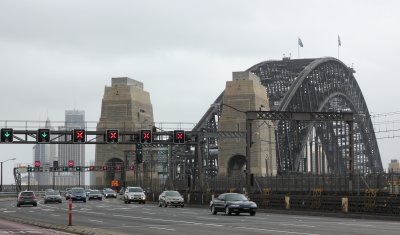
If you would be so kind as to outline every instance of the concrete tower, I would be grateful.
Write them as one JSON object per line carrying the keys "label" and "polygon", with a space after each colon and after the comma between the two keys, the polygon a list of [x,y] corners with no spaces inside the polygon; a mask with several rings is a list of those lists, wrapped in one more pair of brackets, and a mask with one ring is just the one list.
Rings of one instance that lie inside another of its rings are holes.
{"label": "concrete tower", "polygon": [[[233,80],[227,82],[223,97],[222,112],[219,122],[219,131],[246,131],[246,116],[244,112],[258,110],[269,111],[269,103],[265,88],[260,82],[260,78],[250,72],[233,72]],[[276,165],[275,142],[274,127],[272,122],[267,120],[252,121],[252,141],[250,159],[250,172],[257,176],[276,175]],[[219,155],[218,159],[219,169],[219,174],[227,176],[243,175],[246,168],[246,138],[228,139],[221,138],[219,145]]]}
{"label": "concrete tower", "polygon": [[[150,99],[150,94],[143,89],[143,83],[126,77],[112,78],[112,87],[105,87],[104,96],[102,100],[101,116],[97,126],[97,131],[105,131],[108,129],[117,129],[120,131],[136,131],[142,129],[151,129],[154,125],[152,105]],[[131,153],[135,151],[135,145],[101,144],[103,145],[96,145],[95,160],[97,166],[109,166],[117,164],[123,166],[126,160],[130,165],[134,160]],[[111,181],[116,180],[123,181],[125,177],[125,171],[119,172],[96,172],[96,184],[99,185],[111,186]],[[133,172],[127,172],[127,181],[132,180],[133,176]]]}

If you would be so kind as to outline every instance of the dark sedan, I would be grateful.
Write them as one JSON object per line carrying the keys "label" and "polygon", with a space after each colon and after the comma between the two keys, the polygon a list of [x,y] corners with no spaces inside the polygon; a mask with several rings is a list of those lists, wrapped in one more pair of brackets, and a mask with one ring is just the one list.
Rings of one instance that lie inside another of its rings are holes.
{"label": "dark sedan", "polygon": [[215,199],[210,202],[210,207],[211,213],[215,215],[219,212],[225,212],[226,215],[230,215],[234,212],[237,216],[241,213],[248,213],[252,216],[254,216],[255,215],[257,210],[257,206],[255,202],[249,200],[245,195],[237,193],[225,193],[220,195]]}
{"label": "dark sedan", "polygon": [[73,201],[84,201],[82,202],[86,203],[86,193],[84,189],[82,188],[72,188],[71,191],[70,197],[72,200]]}

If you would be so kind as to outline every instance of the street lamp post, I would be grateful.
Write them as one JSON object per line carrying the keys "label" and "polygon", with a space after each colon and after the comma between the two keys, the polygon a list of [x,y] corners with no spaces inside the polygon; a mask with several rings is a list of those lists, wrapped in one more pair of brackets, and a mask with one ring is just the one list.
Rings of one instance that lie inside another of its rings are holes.
{"label": "street lamp post", "polygon": [[8,161],[11,160],[16,160],[16,158],[10,158],[12,159],[8,159],[4,161],[0,162],[1,168],[1,175],[0,179],[1,177],[0,188],[0,192],[3,192],[3,163]]}

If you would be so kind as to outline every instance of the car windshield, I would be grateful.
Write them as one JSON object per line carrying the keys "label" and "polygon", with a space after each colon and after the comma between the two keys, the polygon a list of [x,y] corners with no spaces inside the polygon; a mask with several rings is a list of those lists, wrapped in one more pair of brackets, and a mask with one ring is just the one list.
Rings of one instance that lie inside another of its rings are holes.
{"label": "car windshield", "polygon": [[58,195],[60,194],[56,191],[50,191],[46,192],[46,195]]}
{"label": "car windshield", "polygon": [[114,193],[114,191],[110,189],[106,189],[108,190],[105,190],[105,192],[110,193]]}
{"label": "car windshield", "polygon": [[90,194],[100,194],[100,191],[98,190],[92,190],[91,189]]}
{"label": "car windshield", "polygon": [[226,200],[227,201],[246,201],[248,200],[244,195],[240,194],[228,194],[228,196],[227,194],[225,198]]}
{"label": "car windshield", "polygon": [[180,197],[180,194],[176,191],[167,191],[169,192],[165,192],[166,197],[167,196],[176,197]]}
{"label": "car windshield", "polygon": [[144,191],[140,188],[129,188],[129,192],[142,192]]}

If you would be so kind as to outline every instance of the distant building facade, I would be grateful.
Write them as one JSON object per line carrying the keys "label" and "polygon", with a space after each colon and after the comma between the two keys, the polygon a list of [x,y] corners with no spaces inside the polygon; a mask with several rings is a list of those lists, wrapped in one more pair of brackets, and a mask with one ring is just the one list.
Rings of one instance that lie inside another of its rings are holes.
{"label": "distant building facade", "polygon": [[396,173],[400,173],[400,161],[399,163],[398,159],[392,159],[390,163],[389,162],[388,172],[391,173],[391,172]]}
{"label": "distant building facade", "polygon": [[[85,166],[85,144],[58,144],[58,166],[67,166],[69,160],[74,161],[74,166]],[[79,110],[65,110],[65,125],[59,127],[59,130],[85,129],[85,111]],[[60,172],[56,173],[56,185],[69,185],[74,186],[81,185],[85,185],[85,174],[82,170],[82,172]],[[64,136],[60,137],[60,141],[71,141],[72,136]]]}

